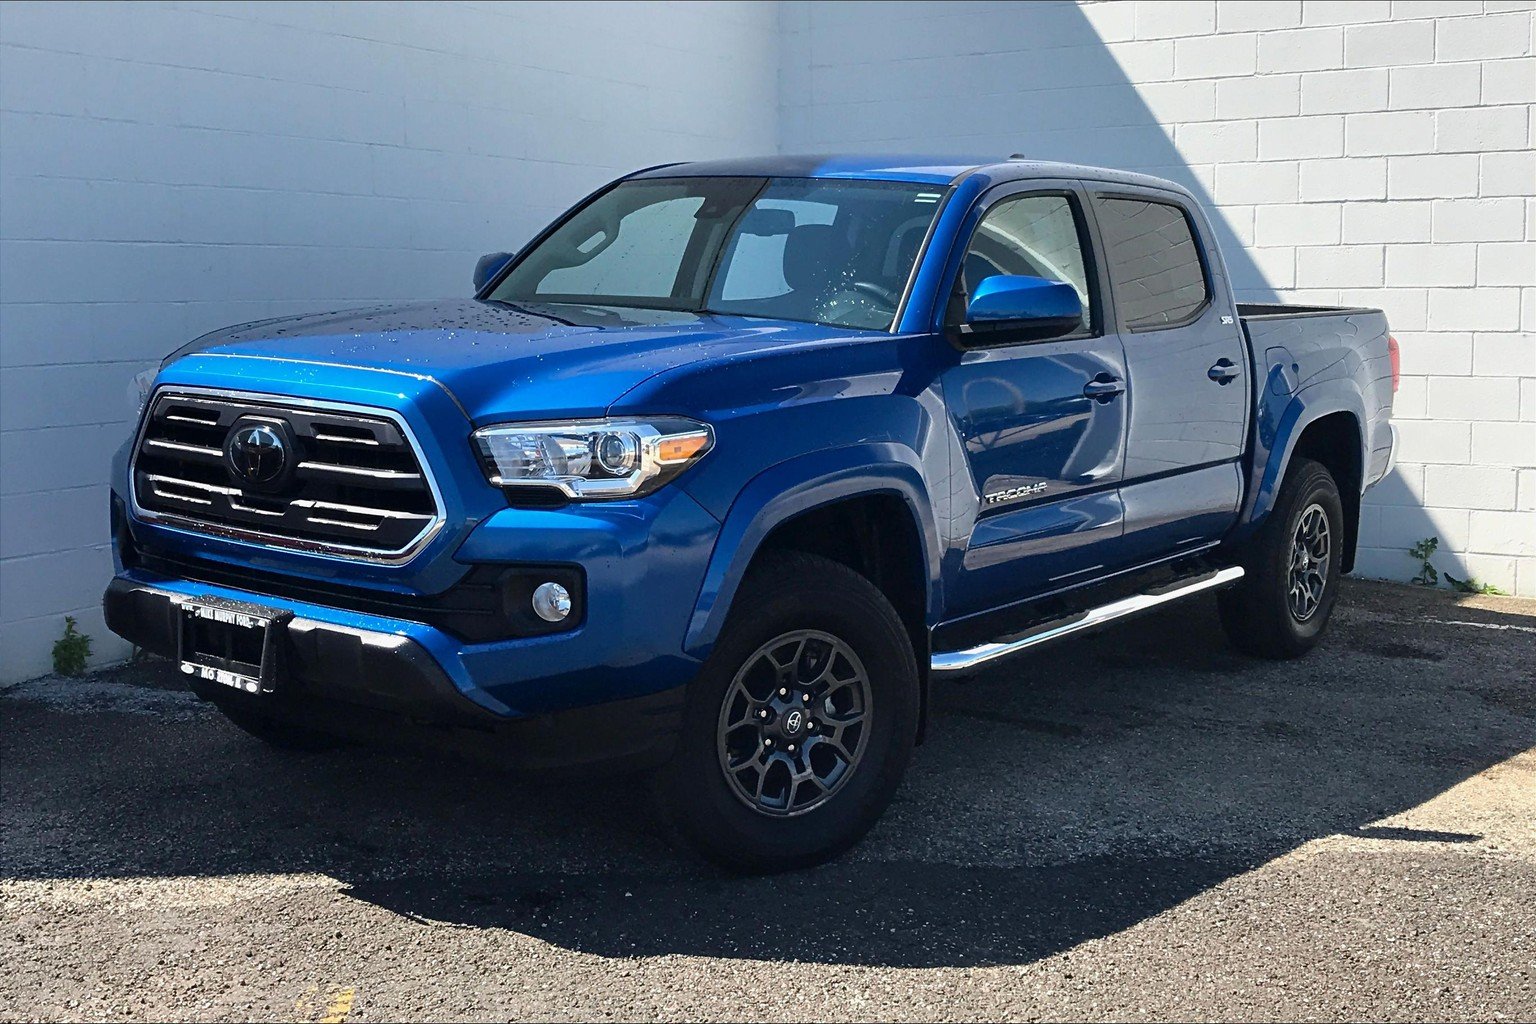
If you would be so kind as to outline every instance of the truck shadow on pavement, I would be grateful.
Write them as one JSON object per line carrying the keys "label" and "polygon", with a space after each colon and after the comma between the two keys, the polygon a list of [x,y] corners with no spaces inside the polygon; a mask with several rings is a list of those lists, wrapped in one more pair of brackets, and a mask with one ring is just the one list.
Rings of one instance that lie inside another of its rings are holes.
{"label": "truck shadow on pavement", "polygon": [[1316,838],[1340,833],[1388,841],[1476,842],[1478,835],[1423,830],[1383,821],[1536,744],[1536,694],[1521,674],[1536,660],[1536,619],[1392,587],[1351,586],[1326,646],[1299,664],[1247,660],[1223,645],[1211,603],[1191,604],[938,689],[929,735],[893,808],[864,844],[840,861],[816,870],[765,878],[737,878],[712,870],[675,846],[638,781],[570,782],[516,776],[451,760],[357,749],[303,758],[262,749],[182,694],[146,691],[151,711],[125,711],[119,703],[62,707],[16,693],[0,704],[5,772],[3,877],[17,879],[317,872],[339,880],[346,894],[423,924],[509,929],[573,950],[614,957],[672,954],[898,967],[1024,964],[1128,928]]}

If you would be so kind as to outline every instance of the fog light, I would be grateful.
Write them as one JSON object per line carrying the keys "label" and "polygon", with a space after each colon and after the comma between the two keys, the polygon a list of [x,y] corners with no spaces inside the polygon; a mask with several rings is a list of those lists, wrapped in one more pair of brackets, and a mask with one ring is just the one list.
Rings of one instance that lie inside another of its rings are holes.
{"label": "fog light", "polygon": [[564,620],[570,613],[572,606],[570,595],[566,588],[555,582],[545,582],[535,589],[532,596],[532,606],[536,614],[545,621],[556,622]]}

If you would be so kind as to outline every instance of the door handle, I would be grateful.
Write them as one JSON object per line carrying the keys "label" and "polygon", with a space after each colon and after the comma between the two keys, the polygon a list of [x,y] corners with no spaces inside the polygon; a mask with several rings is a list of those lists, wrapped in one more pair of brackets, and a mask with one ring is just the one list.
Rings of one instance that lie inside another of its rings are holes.
{"label": "door handle", "polygon": [[1208,375],[1209,379],[1224,386],[1241,374],[1240,368],[1229,359],[1224,357],[1208,369]]}
{"label": "door handle", "polygon": [[1102,404],[1110,401],[1125,391],[1124,382],[1107,373],[1101,372],[1083,386],[1083,395]]}

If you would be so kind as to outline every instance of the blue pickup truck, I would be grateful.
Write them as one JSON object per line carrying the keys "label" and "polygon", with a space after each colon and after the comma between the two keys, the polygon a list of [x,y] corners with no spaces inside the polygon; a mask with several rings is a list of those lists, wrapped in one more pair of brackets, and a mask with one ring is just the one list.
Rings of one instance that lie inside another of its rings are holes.
{"label": "blue pickup truck", "polygon": [[240,727],[277,747],[310,749],[399,722],[495,746],[520,765],[649,768],[681,832],[708,857],[739,870],[777,871],[820,862],[856,843],[886,808],[923,733],[930,682],[1188,596],[1215,591],[1229,641],[1257,657],[1296,658],[1318,643],[1355,550],[1361,495],[1390,469],[1398,352],[1377,309],[1237,304],[1205,214],[1181,186],[1143,175],[1051,163],[781,157],[657,166],[622,177],[582,201],[517,253],[485,256],[474,271],[475,298],[278,318],[219,331],[184,346],[136,382],[137,428],[114,462],[111,515],[117,571],[103,599],[109,628],[140,647],[175,660],[194,688]]}

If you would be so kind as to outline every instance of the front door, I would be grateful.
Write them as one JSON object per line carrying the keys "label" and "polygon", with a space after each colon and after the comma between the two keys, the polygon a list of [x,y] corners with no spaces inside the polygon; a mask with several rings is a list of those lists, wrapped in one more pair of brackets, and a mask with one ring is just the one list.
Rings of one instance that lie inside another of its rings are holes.
{"label": "front door", "polygon": [[965,458],[954,491],[974,498],[974,522],[962,560],[945,586],[949,608],[956,617],[989,609],[1080,582],[1102,566],[1101,550],[1121,535],[1122,509],[1118,492],[1126,433],[1125,364],[1118,336],[1104,330],[1100,283],[1090,252],[1082,193],[1070,183],[1031,182],[1027,192],[1010,185],[981,197],[971,219],[946,316],[948,327],[962,322],[966,300],[979,282],[994,274],[1027,275],[1070,283],[1078,292],[1085,314],[1081,330],[1055,339],[967,348],[941,376],[943,395]]}

